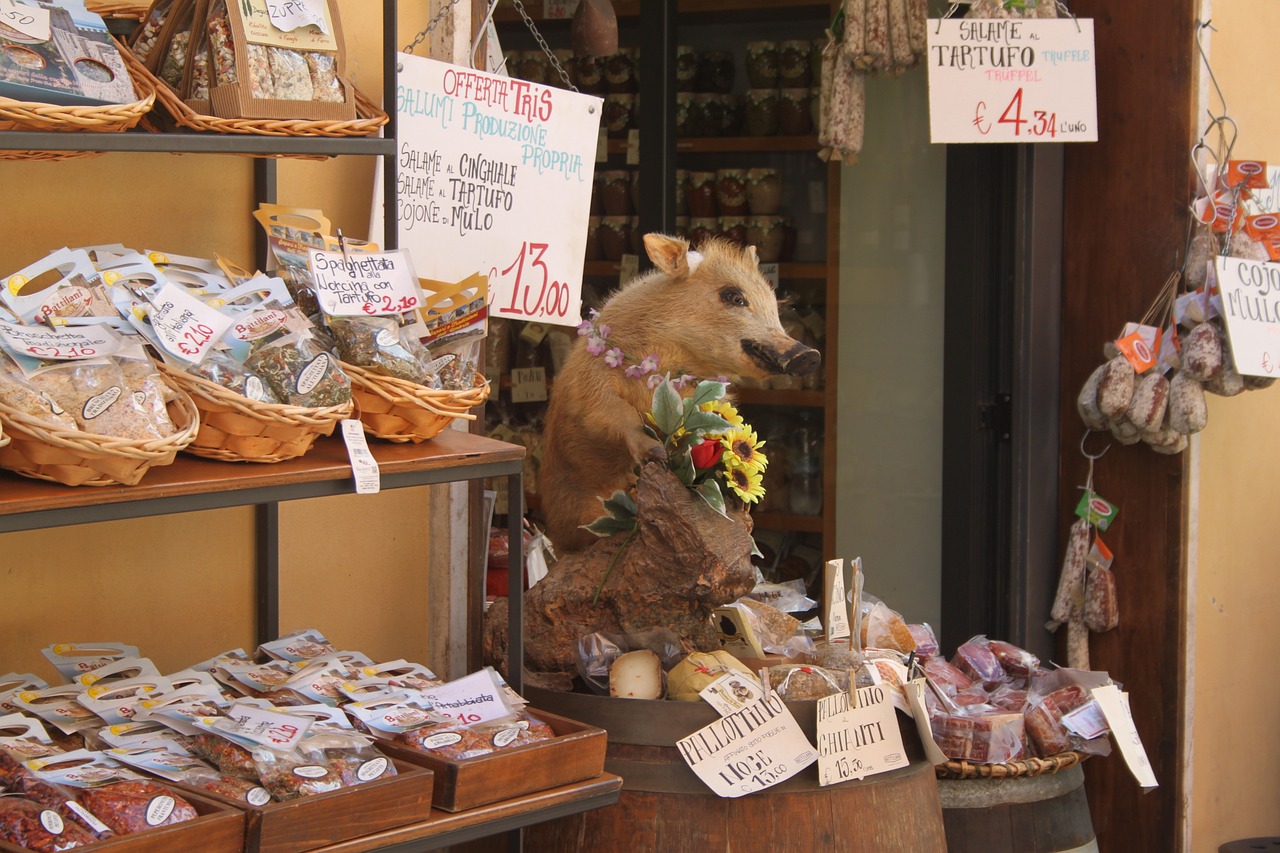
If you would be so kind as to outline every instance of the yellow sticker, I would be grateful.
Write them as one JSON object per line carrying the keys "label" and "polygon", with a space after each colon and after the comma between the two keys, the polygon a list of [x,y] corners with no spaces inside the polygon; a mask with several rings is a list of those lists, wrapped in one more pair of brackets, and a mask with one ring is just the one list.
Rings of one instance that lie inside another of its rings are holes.
{"label": "yellow sticker", "polygon": [[80,683],[87,687],[93,684],[100,679],[100,677],[90,672],[91,673],[86,673],[79,677]]}
{"label": "yellow sticker", "polygon": [[113,285],[121,278],[121,274],[119,272],[112,270],[108,270],[102,273],[102,275],[105,284],[109,286]]}
{"label": "yellow sticker", "polygon": [[226,305],[226,301],[220,298],[215,297],[215,298],[208,300],[206,303],[210,308],[219,309]]}
{"label": "yellow sticker", "polygon": [[155,264],[165,264],[169,263],[169,258],[163,253],[154,251],[148,254],[148,259]]}
{"label": "yellow sticker", "polygon": [[24,691],[19,694],[20,701],[29,703],[40,697],[35,692],[34,691]]}
{"label": "yellow sticker", "polygon": [[[17,295],[22,288],[28,283],[29,279],[21,275],[14,275],[7,281],[7,287],[12,294]],[[55,646],[55,651],[58,649]]]}

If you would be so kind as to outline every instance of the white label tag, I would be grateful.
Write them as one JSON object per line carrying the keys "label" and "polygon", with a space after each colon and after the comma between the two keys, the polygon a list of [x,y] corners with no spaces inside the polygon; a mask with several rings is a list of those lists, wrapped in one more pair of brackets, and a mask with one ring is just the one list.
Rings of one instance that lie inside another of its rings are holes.
{"label": "white label tag", "polygon": [[1087,740],[1107,734],[1110,730],[1108,725],[1099,705],[1096,700],[1091,700],[1081,707],[1062,716],[1061,720],[1064,726],[1072,733]]}
{"label": "white label tag", "polygon": [[579,4],[579,0],[545,0],[544,7],[545,18],[549,20],[560,19],[568,19],[573,17]]}
{"label": "white label tag", "polygon": [[151,800],[145,813],[145,820],[149,826],[158,826],[166,822],[171,815],[176,804],[173,796],[162,795],[156,797]]}
{"label": "white label tag", "polygon": [[317,765],[303,765],[293,769],[293,774],[301,778],[312,779],[317,779],[325,777],[329,772],[325,767]]}
{"label": "white label tag", "polygon": [[488,667],[435,688],[420,691],[420,695],[427,700],[435,711],[464,723],[471,724],[498,719],[511,715],[512,709],[504,699],[500,684],[494,672]]}
{"label": "white label tag", "polygon": [[771,787],[793,776],[817,760],[817,753],[782,700],[775,693],[678,741],[677,745],[685,761],[706,785],[719,796],[735,798]]}
{"label": "white label tag", "polygon": [[928,688],[924,678],[917,678],[907,682],[904,689],[911,715],[914,720],[918,734],[923,744],[927,760],[935,766],[947,762],[948,758],[937,745],[934,739],[929,721],[927,708],[924,703],[924,691]]}
{"label": "white label tag", "polygon": [[632,166],[638,166],[640,162],[639,129],[632,129],[628,131],[626,154],[626,164]]}
{"label": "white label tag", "polygon": [[760,272],[775,289],[780,285],[779,263],[761,263],[759,267]]}
{"label": "white label tag", "polygon": [[272,748],[284,751],[294,748],[308,731],[313,721],[310,717],[283,714],[255,706],[237,703],[228,708],[228,715],[236,724],[234,734]]}
{"label": "white label tag", "polygon": [[357,494],[377,494],[380,490],[380,468],[368,447],[367,441],[361,420],[348,419],[341,422],[343,439],[346,445],[350,462],[355,480]]}
{"label": "white label tag", "polygon": [[1075,17],[1058,19],[936,19],[929,21],[927,59],[931,139],[933,143],[1059,142],[1097,141],[1098,131],[1093,20]]}
{"label": "white label tag", "polygon": [[190,295],[182,288],[170,282],[165,284],[151,301],[150,318],[161,346],[172,355],[194,364],[200,363],[213,346],[234,323],[234,318],[223,314]]}
{"label": "white label tag", "polygon": [[323,32],[328,33],[324,0],[273,0],[267,3],[268,14],[272,24],[278,29],[288,32],[300,27],[313,24]]}
{"label": "white label tag", "polygon": [[387,771],[388,765],[388,760],[384,757],[379,757],[363,762],[358,768],[356,772],[357,778],[361,781],[368,782],[381,776]]}
{"label": "white label tag", "polygon": [[35,41],[46,42],[51,39],[50,11],[39,7],[15,4],[12,0],[0,0],[0,23],[17,31],[23,35]]}
{"label": "white label tag", "polygon": [[256,787],[247,792],[245,798],[247,803],[254,806],[261,806],[265,805],[271,801],[271,796],[267,789],[260,787]]}
{"label": "white label tag", "polygon": [[820,785],[825,786],[889,771],[909,764],[904,748],[889,690],[881,686],[859,688],[855,693],[844,692],[819,699],[817,703],[817,729]]}
{"label": "white label tag", "polygon": [[1091,691],[1112,731],[1114,738],[1131,772],[1142,787],[1147,788],[1157,787],[1158,783],[1133,720],[1128,703],[1127,694],[1121,692],[1115,684],[1108,684]]}
{"label": "white label tag", "polygon": [[723,717],[740,711],[764,697],[764,691],[759,684],[737,672],[728,672],[716,679],[700,691],[699,695],[706,701]]}
{"label": "white label tag", "polygon": [[620,268],[619,285],[623,286],[636,277],[639,273],[639,256],[634,254],[623,254],[620,261]]}
{"label": "white label tag", "polygon": [[99,357],[109,355],[117,351],[122,343],[120,336],[111,328],[105,325],[47,327],[43,326],[24,326],[0,321],[0,336],[7,349],[37,358],[59,360],[75,360]]}
{"label": "white label tag", "polygon": [[40,812],[39,818],[40,822],[46,831],[53,835],[61,835],[64,830],[64,824],[60,815],[55,811],[47,809]]}
{"label": "white label tag", "polygon": [[844,575],[844,558],[838,558],[827,561],[825,590],[826,598],[827,616],[825,622],[827,642],[829,643],[852,636],[848,616],[849,603],[847,598]]}
{"label": "white label tag", "polygon": [[541,401],[547,401],[548,395],[545,368],[541,367],[532,368],[513,368],[512,373],[512,383],[511,394],[513,403],[523,403]]}
{"label": "white label tag", "polygon": [[419,287],[408,253],[404,251],[356,253],[329,252],[313,250],[309,253],[314,285],[321,310],[331,316],[391,315],[417,310],[422,303]]}
{"label": "white label tag", "polygon": [[70,809],[97,833],[106,833],[111,831],[109,827],[100,820],[79,803],[74,801],[67,801],[66,806]]}

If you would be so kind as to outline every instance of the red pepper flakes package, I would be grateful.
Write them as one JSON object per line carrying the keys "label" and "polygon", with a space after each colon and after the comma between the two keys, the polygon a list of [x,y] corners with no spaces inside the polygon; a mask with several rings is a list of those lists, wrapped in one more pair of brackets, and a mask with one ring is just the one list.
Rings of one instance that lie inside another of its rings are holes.
{"label": "red pepper flakes package", "polygon": [[335,791],[386,776],[397,775],[394,765],[373,747],[371,738],[353,730],[341,731],[329,728],[318,734],[308,734],[294,750],[279,751],[263,747],[253,748],[252,753],[262,785],[279,801],[286,801],[305,796]]}
{"label": "red pepper flakes package", "polygon": [[[981,713],[938,714],[931,717],[930,723],[934,739],[943,753],[953,760],[963,760],[978,763],[1004,763],[1024,757],[1024,720],[1020,713]],[[991,706],[974,706],[971,710],[978,711],[984,708],[995,711]]]}
{"label": "red pepper flakes package", "polygon": [[96,840],[94,836],[86,832],[76,824],[66,822],[60,813],[33,801],[14,796],[0,796],[0,840],[37,853],[53,853],[86,847]]}
{"label": "red pepper flakes package", "polygon": [[198,816],[192,805],[171,790],[155,782],[147,781],[102,753],[81,750],[43,759],[30,760],[24,765],[43,780],[75,789],[75,800],[114,833],[123,835],[187,821]]}
{"label": "red pepper flakes package", "polygon": [[993,686],[1004,680],[1007,674],[990,648],[989,643],[984,636],[976,636],[959,647],[951,663],[975,681],[980,681]]}
{"label": "red pepper flakes package", "polygon": [[498,750],[525,745],[554,738],[555,734],[549,725],[526,712],[512,717],[469,726],[453,722],[432,724],[396,735],[396,742],[422,752],[453,760],[463,760],[489,754]]}

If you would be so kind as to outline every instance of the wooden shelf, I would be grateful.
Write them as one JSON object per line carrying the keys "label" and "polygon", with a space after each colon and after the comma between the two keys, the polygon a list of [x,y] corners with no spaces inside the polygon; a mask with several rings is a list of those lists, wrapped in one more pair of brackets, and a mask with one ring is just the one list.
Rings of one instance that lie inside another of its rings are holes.
{"label": "wooden shelf", "polygon": [[810,516],[771,512],[752,512],[753,525],[757,529],[785,530],[818,534],[823,534],[823,517],[819,515]]}
{"label": "wooden shelf", "polygon": [[593,779],[486,806],[455,813],[432,809],[426,820],[317,849],[311,853],[415,853],[454,845],[616,803],[622,786],[622,778],[605,773]]}
{"label": "wooden shelf", "polygon": [[[816,151],[820,148],[816,135],[802,136],[756,136],[690,137],[676,138],[676,151],[681,154],[688,153],[766,152],[789,151]],[[610,138],[607,143],[609,155],[626,153],[628,144],[626,138]]]}
{"label": "wooden shelf", "polygon": [[734,387],[731,394],[739,404],[755,405],[823,408],[825,404],[824,392],[820,390],[765,389],[757,388]]}

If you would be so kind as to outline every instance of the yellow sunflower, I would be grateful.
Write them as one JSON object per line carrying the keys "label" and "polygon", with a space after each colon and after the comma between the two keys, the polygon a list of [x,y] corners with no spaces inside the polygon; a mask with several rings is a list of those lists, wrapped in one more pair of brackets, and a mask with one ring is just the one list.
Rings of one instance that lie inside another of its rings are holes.
{"label": "yellow sunflower", "polygon": [[743,502],[748,503],[758,502],[765,492],[762,482],[762,474],[760,470],[732,464],[726,471],[726,482],[732,490]]}
{"label": "yellow sunflower", "polygon": [[727,466],[742,467],[761,472],[768,466],[768,460],[761,448],[767,443],[758,439],[754,430],[745,424],[740,428],[732,430],[721,437],[721,442],[726,448],[725,460]]}
{"label": "yellow sunflower", "polygon": [[734,429],[742,429],[745,425],[742,416],[729,401],[723,399],[702,404],[699,408],[703,411],[718,415],[728,421]]}

